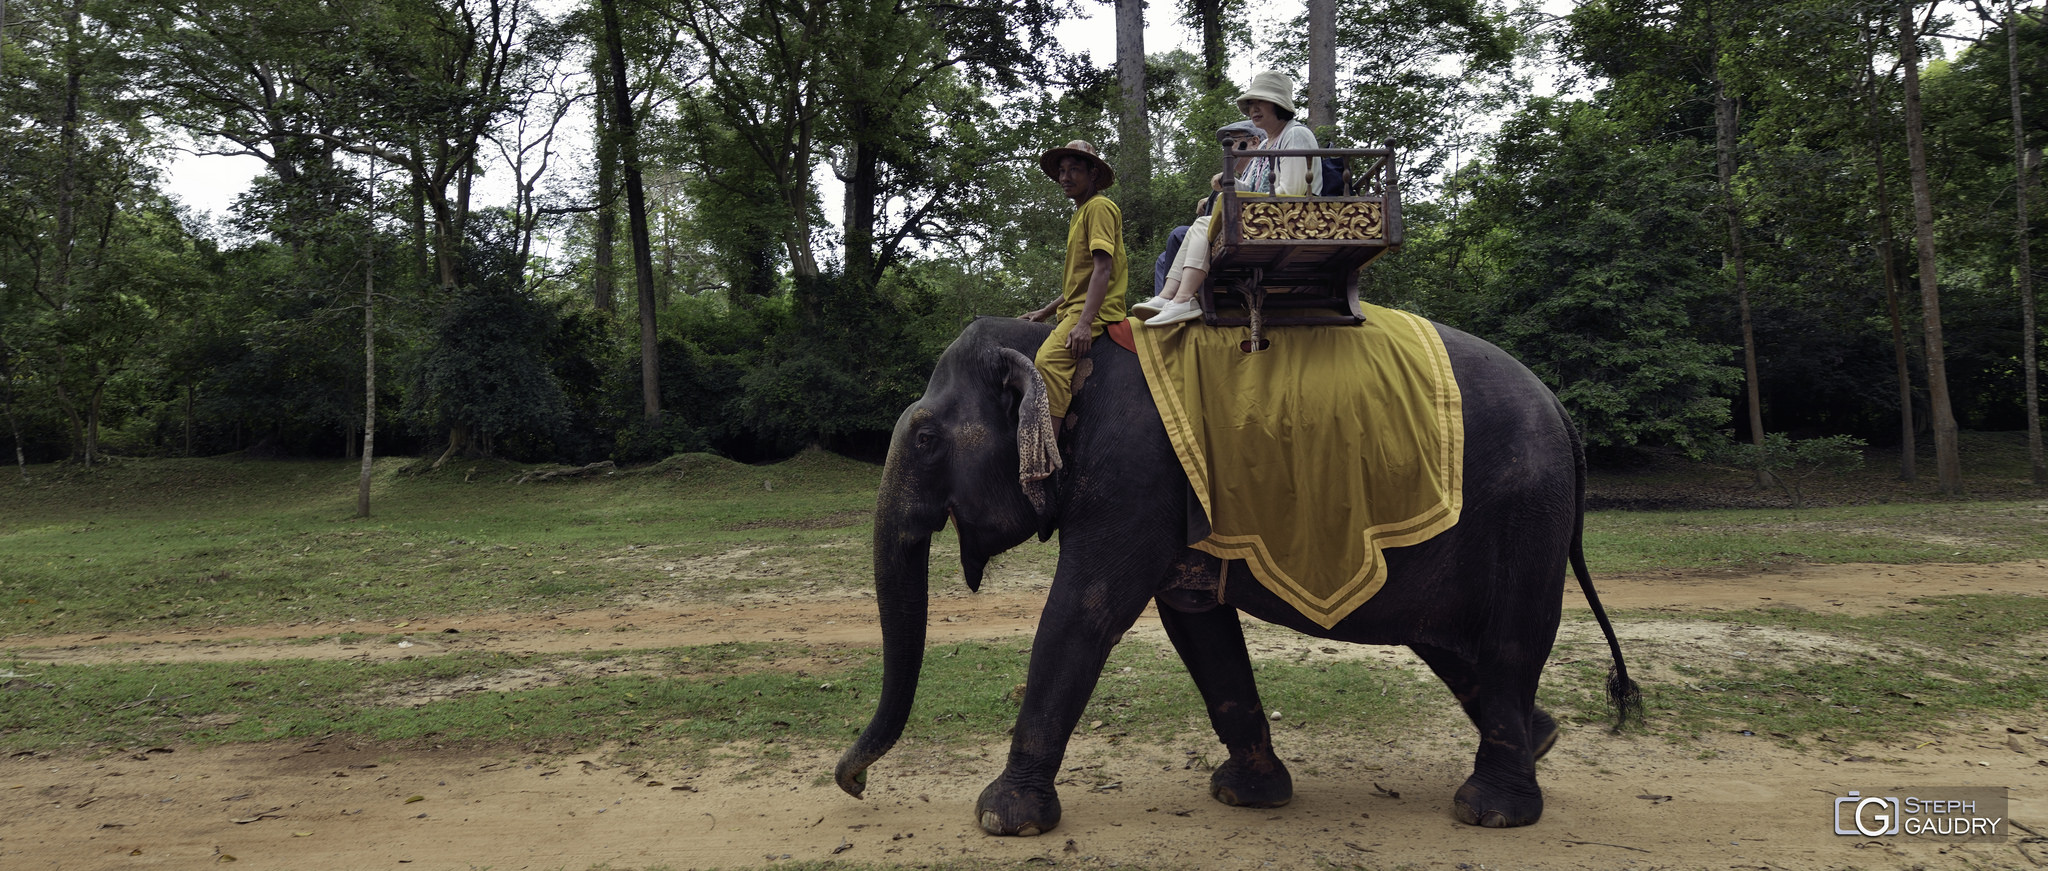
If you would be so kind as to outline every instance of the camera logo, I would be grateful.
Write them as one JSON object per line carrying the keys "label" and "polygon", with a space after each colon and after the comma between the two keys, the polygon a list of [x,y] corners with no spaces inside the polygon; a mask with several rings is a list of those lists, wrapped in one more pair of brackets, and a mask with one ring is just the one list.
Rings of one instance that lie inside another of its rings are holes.
{"label": "camera logo", "polygon": [[1858,791],[1852,790],[1844,797],[1835,799],[1834,832],[1838,835],[1861,835],[1867,837],[1876,837],[1899,834],[1902,830],[1902,800],[1894,796],[1861,796]]}
{"label": "camera logo", "polygon": [[2004,841],[2007,824],[2008,789],[1988,787],[1944,787],[1903,790],[1852,790],[1833,800],[1833,830],[1836,835],[1872,838],[1895,836],[1930,837],[1967,841]]}

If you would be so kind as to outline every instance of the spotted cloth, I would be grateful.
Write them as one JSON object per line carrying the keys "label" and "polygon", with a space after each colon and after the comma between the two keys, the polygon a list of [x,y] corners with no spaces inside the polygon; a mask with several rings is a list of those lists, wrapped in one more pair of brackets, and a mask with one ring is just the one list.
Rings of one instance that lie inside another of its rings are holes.
{"label": "spotted cloth", "polygon": [[1212,531],[1194,547],[1223,559],[1243,559],[1260,583],[1327,629],[1378,593],[1387,578],[1383,549],[1420,543],[1457,524],[1462,506],[1463,425],[1461,396],[1441,337],[1427,319],[1367,304],[1365,326],[1268,327],[1269,349],[1251,355],[1240,350],[1249,328],[1209,327],[1198,322],[1135,331],[1138,355],[1155,404]]}

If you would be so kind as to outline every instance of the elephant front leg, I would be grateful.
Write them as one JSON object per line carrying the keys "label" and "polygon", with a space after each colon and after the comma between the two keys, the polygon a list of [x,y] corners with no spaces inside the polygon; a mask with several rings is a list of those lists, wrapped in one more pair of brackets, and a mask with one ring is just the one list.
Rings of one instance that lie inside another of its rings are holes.
{"label": "elephant front leg", "polygon": [[1162,601],[1159,611],[1164,629],[1180,655],[1203,698],[1212,726],[1229,753],[1229,759],[1211,775],[1211,797],[1231,806],[1266,808],[1283,806],[1292,800],[1292,777],[1272,747],[1269,722],[1261,704],[1237,611],[1224,605],[1196,613],[1176,611]]}
{"label": "elephant front leg", "polygon": [[1031,836],[1052,830],[1062,818],[1055,780],[1068,743],[1094,689],[1111,649],[1143,610],[1147,594],[1098,589],[1085,596],[1056,580],[1033,644],[1026,688],[1005,770],[978,798],[974,814],[981,828],[989,834]]}
{"label": "elephant front leg", "polygon": [[1496,663],[1481,667],[1443,649],[1417,645],[1411,647],[1448,686],[1478,730],[1480,738],[1472,775],[1458,788],[1453,801],[1453,815],[1466,824],[1497,828],[1524,826],[1537,822],[1543,810],[1543,798],[1535,777],[1534,762],[1549,750],[1558,733],[1554,719],[1534,705],[1536,675],[1518,663]]}

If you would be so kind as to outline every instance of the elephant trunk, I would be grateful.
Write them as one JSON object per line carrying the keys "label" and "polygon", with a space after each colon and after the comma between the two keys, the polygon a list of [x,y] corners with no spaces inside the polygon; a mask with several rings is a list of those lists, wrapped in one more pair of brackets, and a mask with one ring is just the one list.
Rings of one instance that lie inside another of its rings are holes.
{"label": "elephant trunk", "polygon": [[884,651],[884,677],[877,710],[868,726],[840,759],[834,776],[841,789],[859,799],[866,785],[866,769],[886,754],[900,737],[914,701],[924,655],[929,601],[929,564],[931,532],[946,519],[940,512],[936,524],[918,515],[932,512],[915,509],[920,497],[902,470],[893,449],[884,476],[874,532],[873,548],[877,596]]}

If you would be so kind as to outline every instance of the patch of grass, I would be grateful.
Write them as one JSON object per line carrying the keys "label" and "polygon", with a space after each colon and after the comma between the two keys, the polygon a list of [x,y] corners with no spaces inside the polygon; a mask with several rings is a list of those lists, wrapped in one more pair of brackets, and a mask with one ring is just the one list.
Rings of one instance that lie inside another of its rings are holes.
{"label": "patch of grass", "polygon": [[[687,595],[716,596],[790,583],[865,585],[869,529],[880,468],[813,451],[773,466],[753,467],[693,454],[612,478],[518,485],[507,482],[520,468],[502,463],[455,464],[431,476],[403,474],[404,458],[378,462],[373,481],[373,517],[353,518],[357,466],[335,462],[127,461],[108,468],[35,467],[27,484],[8,475],[0,483],[0,621],[0,634],[360,618],[375,620],[540,606],[586,607],[635,588],[668,587]],[[702,564],[734,553],[726,564]]]}
{"label": "patch of grass", "polygon": [[[872,717],[881,668],[879,652],[869,648],[821,649],[789,644],[720,644],[654,651],[609,651],[572,657],[463,652],[385,663],[313,661],[30,667],[18,660],[6,667],[30,675],[10,684],[0,718],[0,743],[14,751],[248,742],[344,733],[375,741],[484,743],[537,741],[579,749],[617,740],[656,745],[741,747],[767,759],[791,746],[832,750],[847,744]],[[1023,642],[950,644],[929,649],[905,739],[931,748],[999,745],[1018,714],[1029,649]],[[1295,666],[1266,663],[1259,673],[1268,708],[1292,712],[1287,724],[1340,732],[1398,726],[1432,710],[1422,699],[1447,695],[1401,671],[1348,663]],[[1080,728],[1152,742],[1209,729],[1199,696],[1175,656],[1148,643],[1125,643],[1114,654]],[[505,689],[487,682],[510,673],[550,675],[544,684]],[[613,670],[561,668],[564,659],[621,667]],[[791,669],[796,659],[816,670]]]}
{"label": "patch of grass", "polygon": [[[386,663],[314,661],[29,667],[16,660],[8,670],[29,675],[9,685],[7,706],[0,713],[0,738],[13,749],[146,746],[174,742],[202,745],[347,733],[378,741],[494,742],[542,739],[582,746],[633,734],[666,734],[711,742],[728,742],[802,725],[812,729],[835,708],[816,699],[851,698],[821,690],[812,676],[775,667],[778,661],[808,652],[793,645],[723,644],[661,651],[632,651],[572,657],[465,652]],[[583,675],[553,665],[573,658],[599,662],[630,659],[657,674]],[[553,672],[556,682],[526,689],[482,691],[478,682],[516,670]],[[838,669],[855,670],[872,657],[866,650],[837,657]],[[425,704],[407,705],[407,696],[441,684],[450,687]]]}
{"label": "patch of grass", "polygon": [[[746,466],[706,455],[685,455],[605,478],[514,484],[523,467],[503,462],[456,463],[436,474],[409,474],[410,459],[387,459],[374,469],[372,518],[353,518],[357,465],[331,461],[127,460],[106,468],[34,467],[28,480],[0,477],[0,634],[136,630],[356,618],[374,622],[538,607],[585,608],[634,594],[688,599],[868,586],[877,467],[814,451],[771,466]],[[2048,554],[2048,504],[2033,502],[1868,505],[1795,511],[1596,512],[1588,518],[1588,554],[1599,571],[1753,568],[1792,562],[1996,561]],[[991,568],[993,586],[1012,576],[1048,577],[1056,562],[1057,544],[1033,542],[999,557]],[[947,530],[933,539],[934,584],[958,583],[956,538]]]}
{"label": "patch of grass", "polygon": [[[1936,731],[1948,722],[1982,712],[2034,711],[2048,701],[2048,676],[2044,676],[2042,650],[2018,641],[2048,629],[2048,599],[2006,596],[1963,596],[1922,599],[1922,609],[1865,616],[1822,614],[1786,609],[1724,612],[1678,617],[1658,612],[1619,612],[1617,621],[1698,621],[1795,630],[1839,640],[1844,648],[1874,651],[1847,661],[1813,661],[1785,665],[1753,662],[1730,655],[1720,664],[1673,665],[1678,680],[1643,681],[1650,730],[1680,738],[1713,731],[1743,731],[1793,742],[1826,738],[1847,742],[1895,739],[1903,733]],[[1612,720],[1600,691],[1607,667],[1604,655],[1551,666],[1541,700],[1578,718]]]}
{"label": "patch of grass", "polygon": [[1931,562],[1993,562],[2034,558],[2048,552],[2048,502],[1984,502],[1968,503],[1866,505],[1798,510],[1778,509],[1662,512],[1591,512],[1587,519],[1585,545],[1589,563],[1601,572],[1720,569],[1754,570],[1792,563],[1835,564],[1857,562],[1904,564]]}

